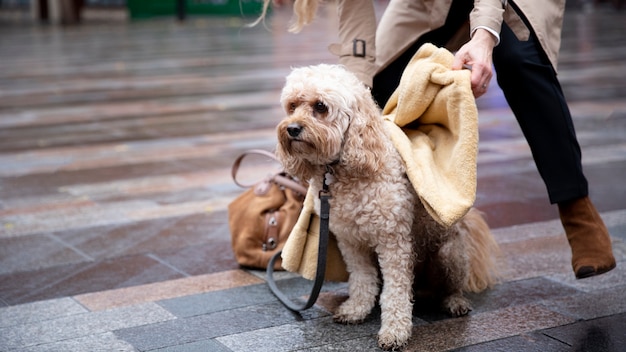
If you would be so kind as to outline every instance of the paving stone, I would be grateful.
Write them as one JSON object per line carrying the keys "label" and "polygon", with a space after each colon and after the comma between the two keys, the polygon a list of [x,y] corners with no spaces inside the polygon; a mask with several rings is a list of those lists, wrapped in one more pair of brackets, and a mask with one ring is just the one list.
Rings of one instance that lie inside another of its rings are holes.
{"label": "paving stone", "polygon": [[379,319],[369,317],[364,323],[355,325],[345,325],[334,323],[331,318],[317,319],[294,324],[288,324],[227,336],[220,337],[216,339],[233,351],[242,352],[252,351],[263,352],[273,352],[299,350],[303,348],[325,346],[331,343],[347,340],[351,340],[365,336],[369,336],[373,341],[380,326]]}
{"label": "paving stone", "polygon": [[[154,252],[154,256],[175,268],[190,275],[199,275],[237,269],[239,268],[232,250],[231,240],[223,235],[228,232],[228,227],[224,224],[220,226],[212,226],[212,232],[219,233],[222,239],[212,239],[210,243],[205,243],[181,248],[179,244],[168,249]],[[203,238],[206,242],[206,230],[202,230],[204,234]]]}
{"label": "paving stone", "polygon": [[18,271],[27,271],[60,265],[87,262],[93,259],[58,240],[51,236],[43,235],[33,235],[24,237],[0,238],[0,275]]}
{"label": "paving stone", "polygon": [[542,300],[574,295],[581,292],[572,288],[553,281],[542,278],[533,278],[524,280],[505,282],[497,285],[493,288],[485,291],[479,294],[467,294],[466,296],[470,299],[473,309],[472,314],[493,311],[507,307],[528,305]]}
{"label": "paving stone", "polygon": [[[4,301],[10,305],[25,303],[33,301],[32,299],[25,299],[25,297],[31,297],[61,281],[69,277],[78,271],[85,270],[85,264],[73,264],[60,266],[53,269],[43,269],[27,272],[13,272],[8,274],[0,275],[0,296]],[[49,299],[59,297],[52,294],[48,291],[49,297],[41,297],[38,299]]]}
{"label": "paving stone", "polygon": [[609,226],[607,225],[610,235],[614,238],[619,238],[622,242],[626,242],[626,224],[618,224],[620,225]]}
{"label": "paving stone", "polygon": [[526,305],[506,308],[479,314],[471,314],[465,317],[441,321],[426,325],[416,326],[413,331],[413,335],[407,348],[408,351],[425,351],[446,350],[509,337],[541,329],[573,323],[575,319],[550,311],[538,305]]}
{"label": "paving stone", "polygon": [[552,338],[570,345],[573,351],[588,351],[619,352],[624,351],[626,347],[626,314],[622,313],[607,317],[580,322],[564,326],[548,329],[541,332]]}
{"label": "paving stone", "polygon": [[579,319],[589,320],[609,316],[616,314],[621,314],[626,312],[626,284],[608,289],[602,289],[596,290],[590,293],[583,293],[558,297],[552,297],[541,303],[549,309],[555,311],[561,314],[570,316]]}
{"label": "paving stone", "polygon": [[21,349],[15,350],[17,352],[57,352],[61,351],[66,352],[83,352],[87,351],[92,352],[109,352],[113,351],[118,352],[133,352],[137,351],[133,346],[116,338],[116,336],[112,333],[108,332],[102,334],[92,335],[73,339],[69,339],[57,342],[42,344]]}
{"label": "paving stone", "polygon": [[[207,293],[160,301],[159,304],[178,317],[188,317],[249,306],[268,303],[274,303],[278,301],[269,288],[266,283],[261,284],[239,287]],[[285,280],[278,280],[277,285],[290,299],[299,298],[310,293],[313,282],[299,277]],[[322,289],[326,291],[331,290],[336,288],[331,284],[326,284]]]}
{"label": "paving stone", "polygon": [[107,288],[117,288],[126,287],[182,277],[182,274],[146,255],[138,255],[115,258],[104,261],[67,265],[26,272],[16,272],[0,276],[0,295],[11,304],[16,304],[103,290]]}
{"label": "paving stone", "polygon": [[195,294],[201,292],[223,290],[231,287],[244,286],[259,283],[259,279],[241,270],[227,271],[204,275],[178,279],[144,285],[135,286],[80,295],[74,298],[90,310],[102,310],[111,308],[161,300]]}
{"label": "paving stone", "polygon": [[156,304],[146,304],[100,312],[79,314],[25,324],[1,328],[0,335],[4,337],[0,341],[0,350],[7,350],[56,342],[109,332],[114,330],[160,322],[174,319],[174,316]]}
{"label": "paving stone", "polygon": [[559,274],[574,277],[571,267],[571,250],[564,234],[561,235],[532,238],[526,240],[500,244],[503,255],[499,263],[500,274],[502,275],[503,279],[508,281],[519,280],[547,275]]}
{"label": "paving stone", "polygon": [[518,224],[507,227],[491,229],[493,234],[499,244],[504,244],[511,243],[533,239],[556,236],[560,234],[564,234],[563,226],[559,220],[555,219],[556,220],[543,221],[524,224]]}
{"label": "paving stone", "polygon": [[[241,190],[231,181],[230,168],[236,155],[249,148],[274,149],[276,142],[275,125],[284,114],[278,102],[284,78],[292,66],[338,61],[326,48],[336,37],[333,5],[320,7],[316,20],[298,35],[286,33],[292,14],[290,8],[274,9],[266,27],[245,28],[246,19],[212,17],[188,18],[183,24],[168,18],[129,22],[122,16],[111,21],[82,21],[79,27],[34,26],[29,15],[20,9],[18,21],[7,21],[6,5],[0,8],[0,284],[0,350],[35,351],[231,351],[222,341],[239,350],[375,351],[381,311],[378,306],[363,326],[334,325],[329,314],[347,297],[346,284],[326,285],[315,307],[299,315],[290,312],[263,289],[264,271],[247,271],[254,288],[229,290],[235,281],[227,272],[240,271],[230,250],[226,206]],[[555,206],[550,204],[527,143],[495,80],[486,95],[477,100],[480,117],[477,206],[484,211],[503,252],[503,284],[480,295],[471,295],[475,308],[468,317],[458,318],[418,310],[409,351],[461,348],[471,351],[521,351],[604,350],[624,351],[626,235],[626,97],[623,24],[625,13],[614,10],[608,2],[596,2],[594,13],[580,13],[577,2],[568,2],[560,50],[559,77],[573,114],[591,196],[611,232],[618,268],[594,279],[575,280],[570,265],[570,253]],[[276,277],[294,299],[303,301],[309,288],[292,273],[278,273]],[[246,172],[253,177],[263,174],[254,168]],[[374,2],[379,11],[387,2]],[[429,305],[420,298],[415,306]]]}
{"label": "paving stone", "polygon": [[80,314],[88,312],[88,310],[73,299],[67,297],[51,300],[41,301],[14,306],[0,308],[0,328],[3,328],[18,325],[34,323],[61,318],[62,317]]}
{"label": "paving stone", "polygon": [[335,351],[340,352],[349,351],[372,352],[377,352],[381,351],[377,344],[376,335],[373,335],[365,337],[359,338],[346,340],[334,343],[327,344],[315,347],[299,349],[298,351],[317,352],[328,352]]}
{"label": "paving stone", "polygon": [[214,226],[217,222],[210,213],[204,213],[178,217],[172,217],[135,222],[127,224],[120,224],[90,227],[89,229],[67,230],[54,234],[67,243],[96,259],[104,259],[113,257],[157,252],[186,245],[191,246],[202,244],[206,241],[206,228]]}
{"label": "paving stone", "polygon": [[562,274],[564,273],[556,274],[546,275],[547,278],[561,283],[577,289],[578,290],[588,292],[592,292],[605,289],[623,287],[626,283],[626,270],[623,269],[626,267],[626,261],[622,258],[618,257],[615,259],[620,260],[617,264],[616,268],[604,274],[587,278],[581,280],[577,280],[574,275]]}
{"label": "paving stone", "polygon": [[338,288],[334,290],[327,292],[320,292],[316,304],[319,307],[321,307],[332,314],[336,311],[339,306],[349,298],[347,282]]}
{"label": "paving stone", "polygon": [[161,348],[151,351],[156,352],[231,352],[231,350],[227,348],[220,343],[214,339],[211,339],[181,344],[169,347]]}
{"label": "paving stone", "polygon": [[148,325],[134,327],[115,331],[116,335],[141,350],[148,350],[160,348],[228,335],[291,323],[295,321],[314,319],[329,314],[314,307],[300,314],[291,312],[278,303],[270,303],[251,306],[179,319]]}
{"label": "paving stone", "polygon": [[493,352],[511,352],[515,351],[534,352],[564,352],[571,351],[571,346],[553,339],[542,334],[538,333],[528,333],[508,338],[500,339],[479,344],[459,348],[450,350],[454,352],[482,352],[486,351]]}

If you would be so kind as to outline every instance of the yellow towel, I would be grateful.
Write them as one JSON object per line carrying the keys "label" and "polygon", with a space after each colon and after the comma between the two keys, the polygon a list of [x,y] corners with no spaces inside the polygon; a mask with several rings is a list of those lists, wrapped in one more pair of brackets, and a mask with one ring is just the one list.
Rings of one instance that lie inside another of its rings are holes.
{"label": "yellow towel", "polygon": [[[297,272],[303,277],[310,280],[314,280],[316,274],[319,239],[320,218],[314,213],[314,199],[317,195],[312,193],[311,188],[309,188],[299,217],[286,242],[281,255],[283,268],[291,272]],[[329,239],[326,270],[324,278],[328,281],[347,281],[348,275],[341,253],[337,245],[335,237],[331,234]]]}
{"label": "yellow towel", "polygon": [[404,71],[400,83],[383,110],[384,118],[393,143],[403,159],[407,169],[407,174],[419,197],[429,213],[436,221],[445,226],[450,226],[464,216],[474,203],[476,192],[476,163],[478,147],[478,116],[474,97],[471,90],[469,70],[450,70],[454,57],[448,50],[426,43],[417,52]]}
{"label": "yellow towel", "polygon": [[[393,143],[405,162],[408,176],[417,193],[430,215],[443,226],[450,226],[466,214],[474,203],[476,191],[476,164],[478,145],[478,115],[470,84],[470,72],[466,70],[450,70],[454,57],[448,50],[426,44],[419,49],[404,71],[399,85],[383,110],[385,122]],[[319,238],[319,219],[314,215],[313,202],[316,195],[308,191],[302,212],[283,249],[282,264],[286,270],[298,273],[310,280],[315,278]],[[333,238],[329,250],[326,279],[332,281],[346,281],[347,273],[340,253]]]}

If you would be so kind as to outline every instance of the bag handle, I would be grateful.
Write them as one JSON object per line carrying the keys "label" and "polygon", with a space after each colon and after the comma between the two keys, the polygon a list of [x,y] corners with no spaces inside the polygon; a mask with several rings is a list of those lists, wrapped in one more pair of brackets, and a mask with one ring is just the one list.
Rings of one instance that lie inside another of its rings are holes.
{"label": "bag handle", "polygon": [[330,206],[328,200],[331,196],[328,192],[320,192],[320,199],[321,203],[320,210],[320,228],[317,263],[316,274],[312,290],[307,302],[303,304],[297,304],[290,300],[277,286],[273,275],[275,262],[280,257],[282,250],[274,254],[271,258],[266,270],[268,286],[274,295],[289,309],[293,311],[300,312],[312,307],[316,302],[324,282],[325,276],[327,257],[327,253],[329,238],[329,216]]}
{"label": "bag handle", "polygon": [[[272,153],[261,149],[253,149],[243,152],[234,162],[231,171],[231,175],[235,184],[243,188],[249,188],[255,185],[246,185],[237,181],[237,177],[236,177],[242,161],[245,157],[245,156],[254,154],[268,157],[273,160],[280,163],[276,156]],[[267,181],[275,183],[279,185],[290,189],[294,191],[303,195],[307,194],[307,189],[299,183],[295,181],[288,177],[283,176],[279,174],[275,174],[268,177]]]}

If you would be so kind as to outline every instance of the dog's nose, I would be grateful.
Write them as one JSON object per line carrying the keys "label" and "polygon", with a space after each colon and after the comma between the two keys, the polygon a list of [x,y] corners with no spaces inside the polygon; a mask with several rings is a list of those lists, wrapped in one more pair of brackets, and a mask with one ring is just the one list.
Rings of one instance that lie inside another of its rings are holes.
{"label": "dog's nose", "polygon": [[300,124],[296,123],[292,123],[287,126],[287,131],[290,137],[294,138],[299,136],[302,130],[302,126]]}

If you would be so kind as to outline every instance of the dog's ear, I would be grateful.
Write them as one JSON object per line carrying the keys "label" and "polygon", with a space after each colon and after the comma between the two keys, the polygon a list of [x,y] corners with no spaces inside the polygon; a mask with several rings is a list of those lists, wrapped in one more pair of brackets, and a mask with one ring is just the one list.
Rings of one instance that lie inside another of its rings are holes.
{"label": "dog's ear", "polygon": [[387,146],[383,143],[384,133],[385,133],[380,111],[367,91],[366,94],[358,98],[353,110],[352,108],[351,124],[348,130],[348,136],[342,158],[344,158],[349,165],[354,165],[358,168],[355,172],[359,174],[368,174],[378,172],[382,166],[382,162],[379,158],[387,154],[383,149]]}

